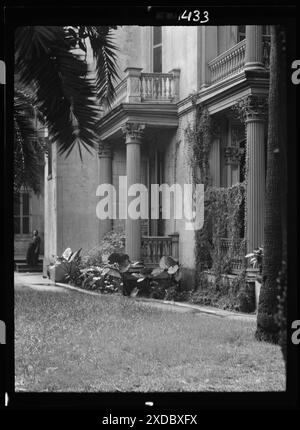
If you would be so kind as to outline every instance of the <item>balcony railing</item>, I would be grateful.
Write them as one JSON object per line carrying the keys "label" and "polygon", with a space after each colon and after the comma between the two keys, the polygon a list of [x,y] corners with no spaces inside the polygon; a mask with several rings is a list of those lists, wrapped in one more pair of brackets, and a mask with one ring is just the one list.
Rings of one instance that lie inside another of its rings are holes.
{"label": "balcony railing", "polygon": [[115,88],[116,97],[115,98],[111,105],[111,109],[121,103],[157,102],[162,103],[174,103],[178,101],[179,97],[179,78],[180,72],[178,69],[174,69],[167,73],[142,73],[142,69],[130,67],[125,70],[126,76]]}
{"label": "balcony railing", "polygon": [[164,256],[172,256],[176,260],[178,260],[179,252],[179,238],[178,234],[175,234],[167,236],[142,236],[142,257],[145,264],[154,266],[159,264],[160,259]]}
{"label": "balcony railing", "polygon": [[140,82],[140,92],[142,101],[154,101],[171,102],[175,99],[174,78],[172,73],[141,73]]}
{"label": "balcony railing", "polygon": [[239,73],[244,68],[245,60],[245,47],[246,49],[245,39],[237,44],[214,59],[208,63],[210,71],[211,77],[211,84],[215,83],[229,76]]}
{"label": "balcony railing", "polygon": [[225,257],[230,251],[230,255],[231,267],[233,271],[240,271],[243,267],[245,262],[246,248],[245,243],[243,239],[239,239],[235,240],[232,244],[232,240],[227,238],[221,238],[219,239],[220,243],[220,249],[221,255]]}
{"label": "balcony railing", "polygon": [[[244,69],[245,63],[246,40],[244,39],[238,43],[228,50],[224,52],[214,59],[208,63],[208,65],[210,72],[210,77],[211,85],[224,79],[239,73]],[[263,35],[263,62],[264,66],[267,70],[269,69],[270,47],[270,35]]]}

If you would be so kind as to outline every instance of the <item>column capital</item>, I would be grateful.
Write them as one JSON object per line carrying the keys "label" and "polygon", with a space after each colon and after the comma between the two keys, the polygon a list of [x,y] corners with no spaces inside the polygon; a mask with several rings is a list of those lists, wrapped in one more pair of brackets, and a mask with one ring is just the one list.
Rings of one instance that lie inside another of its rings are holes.
{"label": "column capital", "polygon": [[267,119],[268,105],[268,100],[267,96],[263,95],[257,95],[251,94],[240,100],[233,106],[233,110],[238,117],[239,117],[242,122],[257,121],[264,121]]}
{"label": "column capital", "polygon": [[145,128],[145,124],[141,123],[130,122],[126,122],[121,128],[125,138],[125,143],[141,143],[141,141],[143,137]]}
{"label": "column capital", "polygon": [[101,158],[111,158],[112,156],[112,149],[110,144],[106,142],[101,141],[99,142],[98,143],[98,157]]}

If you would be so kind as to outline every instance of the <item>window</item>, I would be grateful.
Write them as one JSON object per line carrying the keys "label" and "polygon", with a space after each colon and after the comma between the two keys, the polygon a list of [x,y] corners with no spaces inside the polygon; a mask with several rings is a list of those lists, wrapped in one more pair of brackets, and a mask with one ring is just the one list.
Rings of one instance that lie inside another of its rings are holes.
{"label": "window", "polygon": [[[244,39],[245,39],[246,35],[246,27],[245,25],[242,25],[238,26],[238,31],[237,42],[239,42]],[[268,25],[263,25],[262,28],[262,34],[265,35],[270,35],[270,26]]]}
{"label": "window", "polygon": [[162,27],[160,26],[156,26],[154,27],[153,28],[153,72],[161,73],[162,71]]}
{"label": "window", "polygon": [[22,192],[14,195],[14,234],[30,234],[30,198],[28,192]]}
{"label": "window", "polygon": [[239,42],[243,40],[244,38],[245,40],[246,34],[246,27],[245,25],[241,25],[239,26],[238,27],[238,38],[237,42]]}

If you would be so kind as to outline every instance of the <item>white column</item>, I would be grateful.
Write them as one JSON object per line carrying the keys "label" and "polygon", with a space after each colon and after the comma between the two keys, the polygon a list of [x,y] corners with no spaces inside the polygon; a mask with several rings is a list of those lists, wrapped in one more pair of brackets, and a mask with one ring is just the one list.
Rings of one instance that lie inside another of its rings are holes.
{"label": "white column", "polygon": [[247,25],[246,28],[246,42],[245,65],[245,70],[258,69],[264,69],[263,60],[263,54],[262,31],[262,26],[252,25]]}
{"label": "white column", "polygon": [[[141,183],[141,146],[142,138],[145,126],[144,124],[136,123],[129,123],[128,121],[122,129],[125,136],[126,150],[126,160],[127,182],[128,190],[131,185]],[[139,260],[141,255],[141,219],[131,219],[129,216],[127,210],[126,228],[125,232],[126,242],[126,252],[131,260]],[[127,209],[131,201],[136,197],[127,197]]]}
{"label": "white column", "polygon": [[243,110],[246,127],[246,159],[247,167],[246,210],[246,224],[247,252],[251,252],[259,246],[263,244],[264,234],[264,211],[265,189],[265,124],[266,100],[262,97],[252,95],[244,99]]}
{"label": "white column", "polygon": [[[99,181],[99,185],[104,184],[112,184],[112,153],[110,144],[101,142],[98,147],[99,170],[98,177]],[[108,218],[107,219],[99,220],[99,228],[98,237],[100,241],[106,233],[112,229],[112,220]]]}

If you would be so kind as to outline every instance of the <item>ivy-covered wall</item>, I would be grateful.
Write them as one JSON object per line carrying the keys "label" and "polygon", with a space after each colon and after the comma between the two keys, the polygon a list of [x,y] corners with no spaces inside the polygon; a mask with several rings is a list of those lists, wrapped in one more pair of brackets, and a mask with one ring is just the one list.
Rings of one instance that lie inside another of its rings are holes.
{"label": "ivy-covered wall", "polygon": [[[233,263],[237,255],[245,256],[245,248],[245,192],[246,176],[244,181],[229,187],[216,187],[212,185],[209,159],[212,143],[215,139],[213,121],[206,108],[198,105],[195,109],[195,121],[189,123],[185,130],[185,138],[188,150],[193,183],[203,183],[205,191],[204,227],[200,230],[195,231],[194,245],[196,276],[196,291],[194,299],[200,303],[216,305],[233,309],[239,308],[241,301],[247,293],[246,272],[246,262],[243,258],[243,264],[239,275],[235,278],[226,276],[232,273]],[[224,251],[224,242],[222,238],[226,238],[226,248]],[[215,276],[207,276],[208,271]]]}

